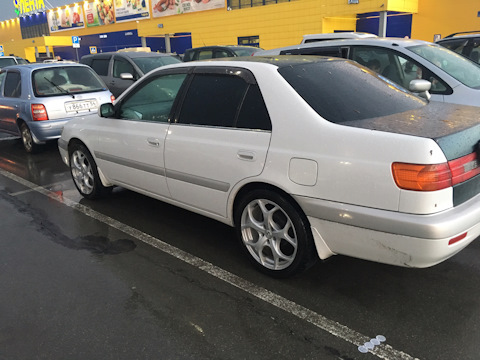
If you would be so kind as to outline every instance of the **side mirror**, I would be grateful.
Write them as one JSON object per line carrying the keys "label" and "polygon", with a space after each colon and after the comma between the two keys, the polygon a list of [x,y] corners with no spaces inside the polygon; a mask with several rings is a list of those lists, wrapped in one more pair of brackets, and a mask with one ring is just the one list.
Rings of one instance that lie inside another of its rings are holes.
{"label": "side mirror", "polygon": [[98,115],[101,117],[108,118],[114,116],[115,113],[113,104],[111,103],[104,103],[103,105],[102,103],[98,111]]}
{"label": "side mirror", "polygon": [[126,80],[130,80],[134,81],[134,76],[130,73],[121,73],[120,76],[121,79]]}
{"label": "side mirror", "polygon": [[431,95],[430,95],[429,91],[431,88],[431,82],[421,79],[415,79],[410,82],[409,86],[409,90],[428,100],[430,100]]}

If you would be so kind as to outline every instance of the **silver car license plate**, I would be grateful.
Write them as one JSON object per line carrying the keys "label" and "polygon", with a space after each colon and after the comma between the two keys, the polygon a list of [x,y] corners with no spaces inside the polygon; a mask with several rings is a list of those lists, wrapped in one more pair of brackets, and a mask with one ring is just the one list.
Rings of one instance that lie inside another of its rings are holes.
{"label": "silver car license plate", "polygon": [[67,112],[73,112],[86,110],[95,109],[97,108],[97,104],[96,100],[91,99],[91,100],[74,101],[65,103],[65,108]]}

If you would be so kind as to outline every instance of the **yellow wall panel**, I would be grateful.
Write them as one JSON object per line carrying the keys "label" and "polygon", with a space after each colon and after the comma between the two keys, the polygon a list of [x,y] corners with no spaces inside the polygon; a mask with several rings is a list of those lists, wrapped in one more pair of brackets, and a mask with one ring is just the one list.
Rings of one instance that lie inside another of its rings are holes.
{"label": "yellow wall panel", "polygon": [[480,10],[480,1],[476,0],[458,0],[454,1],[448,0],[420,0],[418,14],[413,14],[412,25],[412,38],[420,39],[428,41],[433,41],[435,34],[440,34],[442,38],[450,34],[463,31],[471,31],[480,30],[480,19],[477,15]]}

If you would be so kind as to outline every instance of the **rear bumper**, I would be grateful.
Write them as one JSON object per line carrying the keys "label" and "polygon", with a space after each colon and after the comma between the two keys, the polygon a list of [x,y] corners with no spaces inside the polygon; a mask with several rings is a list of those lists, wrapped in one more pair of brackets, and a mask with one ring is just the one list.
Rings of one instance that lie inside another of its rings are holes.
{"label": "rear bumper", "polygon": [[27,124],[30,130],[34,136],[38,141],[43,142],[50,140],[54,140],[59,138],[61,134],[63,128],[66,123],[73,118],[69,118],[65,119],[57,120],[35,121],[31,121]]}
{"label": "rear bumper", "polygon": [[[426,215],[407,214],[338,203],[296,196],[296,199],[305,212],[311,224],[319,256],[324,258],[332,254],[341,254],[388,264],[415,267],[428,267],[444,261],[461,250],[480,235],[480,194],[458,206],[436,214]],[[461,240],[450,245],[449,240],[465,233],[467,235]]]}

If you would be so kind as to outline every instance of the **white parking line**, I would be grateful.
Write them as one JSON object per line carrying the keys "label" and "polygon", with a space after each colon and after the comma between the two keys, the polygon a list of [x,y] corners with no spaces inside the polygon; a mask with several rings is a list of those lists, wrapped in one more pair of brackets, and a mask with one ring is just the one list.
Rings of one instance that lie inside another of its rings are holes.
{"label": "white parking line", "polygon": [[[308,322],[325,331],[358,347],[370,341],[371,336],[366,336],[300,305],[218,267],[204,260],[186,252],[141,231],[120,222],[83,205],[64,197],[60,197],[56,194],[46,189],[4,170],[0,168],[0,174],[29,188],[79,211],[88,216],[123,232],[193,266],[258,298],[303,320]],[[396,360],[419,360],[382,342],[382,344],[368,351],[381,359]]]}
{"label": "white parking line", "polygon": [[43,190],[69,182],[71,183],[71,179],[67,180],[66,180],[42,186],[36,186],[32,188],[29,188],[25,190],[12,193],[9,193],[10,196],[16,196],[24,194],[29,192]]}
{"label": "white parking line", "polygon": [[0,141],[14,140],[19,139],[21,138],[18,136],[10,136],[8,137],[4,137],[0,138]]}

